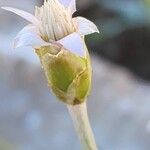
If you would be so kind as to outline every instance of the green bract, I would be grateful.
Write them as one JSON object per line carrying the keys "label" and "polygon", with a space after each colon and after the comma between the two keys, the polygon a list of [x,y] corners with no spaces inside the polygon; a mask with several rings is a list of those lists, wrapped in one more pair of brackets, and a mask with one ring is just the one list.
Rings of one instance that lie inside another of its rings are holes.
{"label": "green bract", "polygon": [[87,57],[85,58],[80,57],[70,52],[62,47],[54,47],[51,46],[47,47],[43,47],[39,49],[35,50],[40,58],[46,76],[48,81],[48,83],[51,88],[57,97],[62,101],[68,104],[74,105],[79,104],[85,101],[87,96],[88,96],[91,85],[91,71],[89,55],[87,53]]}

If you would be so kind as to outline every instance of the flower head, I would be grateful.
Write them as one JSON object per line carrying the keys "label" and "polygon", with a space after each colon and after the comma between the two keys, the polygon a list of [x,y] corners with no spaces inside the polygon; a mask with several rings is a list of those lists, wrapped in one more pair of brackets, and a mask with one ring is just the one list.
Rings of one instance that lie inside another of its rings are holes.
{"label": "flower head", "polygon": [[[83,57],[85,56],[85,52],[83,49],[83,45],[81,37],[82,36],[96,32],[99,32],[95,24],[88,20],[82,17],[78,17],[72,18],[72,14],[76,11],[76,1],[74,0],[45,0],[43,5],[40,7],[36,7],[35,10],[35,16],[24,11],[15,8],[7,7],[1,7],[4,9],[11,12],[15,13],[20,16],[32,23],[32,24],[28,25],[21,31],[20,31],[15,40],[14,44],[15,48],[23,46],[31,46],[34,48],[38,48],[42,46],[45,46],[55,44],[62,44],[65,48],[78,55]],[[73,45],[73,43],[70,43],[65,41],[70,41],[68,40],[75,41]],[[78,45],[75,43],[79,43]]]}
{"label": "flower head", "polygon": [[82,17],[77,17],[73,18],[72,16],[76,9],[76,0],[45,0],[43,6],[35,8],[35,15],[26,12],[15,8],[7,7],[1,7],[4,9],[13,12],[27,20],[32,23],[22,29],[15,38],[14,43],[15,48],[25,46],[32,46],[36,51],[40,59],[42,64],[50,86],[53,90],[56,95],[66,103],[71,104],[78,104],[84,101],[89,92],[91,81],[91,69],[89,55],[84,40],[84,36],[95,32],[99,32],[95,24],[88,20]]}

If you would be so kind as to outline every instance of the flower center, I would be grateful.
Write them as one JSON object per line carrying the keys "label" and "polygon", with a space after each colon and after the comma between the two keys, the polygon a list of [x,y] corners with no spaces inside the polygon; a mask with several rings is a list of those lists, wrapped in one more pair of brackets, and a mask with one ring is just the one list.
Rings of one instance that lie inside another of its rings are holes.
{"label": "flower center", "polygon": [[41,6],[43,7],[36,7],[35,11],[35,15],[40,21],[39,29],[42,37],[45,41],[55,40],[55,41],[59,40],[64,37],[74,32],[75,30],[75,28],[72,21],[72,16],[66,8],[57,0],[45,0],[44,3],[45,4]]}

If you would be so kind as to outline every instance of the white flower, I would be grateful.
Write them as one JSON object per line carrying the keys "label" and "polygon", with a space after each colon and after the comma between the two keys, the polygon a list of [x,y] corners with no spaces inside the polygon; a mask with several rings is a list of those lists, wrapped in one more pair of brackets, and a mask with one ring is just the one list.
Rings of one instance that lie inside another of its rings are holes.
{"label": "white flower", "polygon": [[31,46],[34,48],[39,48],[43,46],[46,46],[56,44],[60,44],[66,49],[79,56],[84,57],[86,56],[86,52],[84,49],[84,44],[83,40],[85,35],[90,34],[97,32],[99,33],[99,32],[95,24],[88,20],[82,17],[78,17],[72,18],[72,14],[76,11],[76,1],[74,0],[45,0],[43,6],[41,7],[36,7],[35,10],[35,16],[27,12],[15,8],[7,7],[2,7],[2,9],[6,9],[4,10],[10,11],[22,17],[32,23],[23,28],[18,34],[16,38],[15,37],[14,46],[15,48],[25,46]]}

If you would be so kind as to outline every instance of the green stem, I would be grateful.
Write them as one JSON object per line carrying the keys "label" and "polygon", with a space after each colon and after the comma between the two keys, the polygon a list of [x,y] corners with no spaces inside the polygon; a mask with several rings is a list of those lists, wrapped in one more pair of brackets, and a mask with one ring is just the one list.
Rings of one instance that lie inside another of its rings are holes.
{"label": "green stem", "polygon": [[74,105],[67,105],[68,107],[69,112],[71,116],[75,127],[79,137],[81,143],[84,149],[85,150],[98,150],[96,144],[92,130],[90,126],[90,125],[87,112],[87,108],[86,103],[81,103],[83,104],[76,105],[72,106]]}

